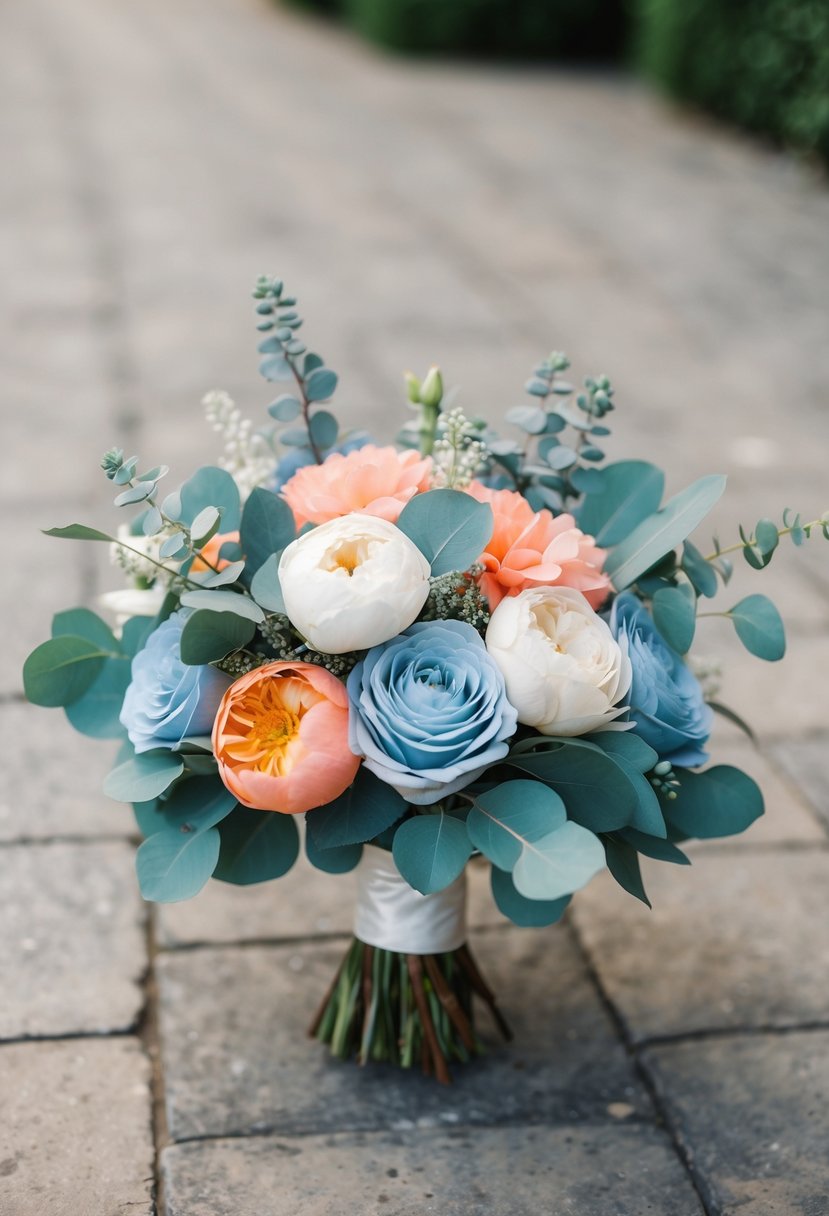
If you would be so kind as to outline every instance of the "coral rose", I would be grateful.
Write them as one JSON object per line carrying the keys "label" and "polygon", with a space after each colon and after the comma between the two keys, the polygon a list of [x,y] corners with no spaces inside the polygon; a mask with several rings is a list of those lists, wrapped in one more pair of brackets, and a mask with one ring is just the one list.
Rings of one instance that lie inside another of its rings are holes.
{"label": "coral rose", "polygon": [[599,608],[607,596],[611,586],[609,577],[601,572],[606,553],[596,546],[594,539],[579,530],[572,515],[564,514],[555,517],[546,508],[536,513],[520,493],[508,489],[494,490],[473,481],[466,491],[479,501],[490,503],[494,517],[493,533],[480,560],[485,569],[479,580],[481,589],[493,611],[504,597],[517,595],[525,589],[541,585],[569,586],[580,591],[593,609]]}
{"label": "coral rose", "polygon": [[263,665],[235,681],[224,695],[215,718],[211,741],[222,781],[239,802],[250,808],[296,814],[330,803],[352,783],[360,762],[348,746],[348,699],[344,685],[326,670],[313,664],[280,662]]}
{"label": "coral rose", "polygon": [[407,502],[418,493],[428,489],[432,464],[430,459],[422,459],[416,451],[398,452],[393,446],[379,448],[369,444],[345,455],[334,452],[321,464],[301,468],[286,482],[281,491],[293,511],[299,529],[308,522],[320,524],[355,512],[380,517],[394,524]]}

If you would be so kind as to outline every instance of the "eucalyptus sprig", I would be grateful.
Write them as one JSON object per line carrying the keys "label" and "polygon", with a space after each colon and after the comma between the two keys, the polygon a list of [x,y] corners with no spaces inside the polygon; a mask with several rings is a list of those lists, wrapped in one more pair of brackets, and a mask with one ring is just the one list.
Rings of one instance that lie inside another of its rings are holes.
{"label": "eucalyptus sprig", "polygon": [[322,464],[326,450],[335,445],[340,427],[331,412],[317,408],[318,404],[329,400],[337,387],[338,378],[318,354],[310,351],[296,335],[304,322],[295,309],[296,299],[285,294],[282,280],[260,275],[252,295],[256,301],[257,329],[266,335],[258,344],[258,351],[265,356],[259,367],[260,374],[270,382],[295,381],[295,391],[280,395],[268,408],[269,414],[280,423],[289,423],[301,418],[303,425],[281,433],[279,437],[284,445],[309,448],[317,464]]}
{"label": "eucalyptus sprig", "polygon": [[821,531],[825,539],[829,540],[829,510],[810,522],[803,524],[799,513],[792,518],[792,508],[786,508],[783,513],[783,523],[781,528],[768,518],[760,519],[751,532],[747,533],[743,525],[739,526],[740,541],[725,548],[721,547],[717,538],[713,539],[714,551],[703,559],[715,566],[727,554],[741,552],[747,563],[754,569],[763,569],[769,565],[781,539],[789,535],[793,543],[799,547],[809,539],[814,530]]}

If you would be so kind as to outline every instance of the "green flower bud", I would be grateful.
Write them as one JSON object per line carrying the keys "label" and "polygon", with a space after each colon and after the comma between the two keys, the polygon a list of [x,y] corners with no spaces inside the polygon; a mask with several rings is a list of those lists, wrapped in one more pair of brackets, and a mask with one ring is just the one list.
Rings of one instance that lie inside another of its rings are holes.
{"label": "green flower bud", "polygon": [[411,372],[405,372],[404,377],[406,382],[408,399],[413,404],[419,404],[420,400],[421,381]]}
{"label": "green flower bud", "polygon": [[436,366],[432,366],[420,387],[420,393],[419,398],[421,403],[428,408],[437,408],[440,404],[443,397],[444,388],[440,369]]}

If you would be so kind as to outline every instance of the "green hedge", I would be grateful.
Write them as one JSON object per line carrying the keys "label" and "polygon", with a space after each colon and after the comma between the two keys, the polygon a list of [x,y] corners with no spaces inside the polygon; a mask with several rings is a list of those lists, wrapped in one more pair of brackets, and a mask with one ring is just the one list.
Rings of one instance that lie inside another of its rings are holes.
{"label": "green hedge", "polygon": [[530,58],[561,58],[587,60],[618,59],[627,35],[626,0],[341,0],[346,17],[364,36],[392,48],[406,51]]}
{"label": "green hedge", "polygon": [[639,61],[647,74],[668,91],[752,130],[768,133],[779,141],[817,152],[829,160],[829,0],[639,0],[637,41]]}

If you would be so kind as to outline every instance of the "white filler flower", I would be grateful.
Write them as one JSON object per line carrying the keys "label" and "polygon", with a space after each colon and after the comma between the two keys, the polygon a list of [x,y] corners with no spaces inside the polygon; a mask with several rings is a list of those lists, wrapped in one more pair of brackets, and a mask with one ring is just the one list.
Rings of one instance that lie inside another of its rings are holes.
{"label": "white filler flower", "polygon": [[430,565],[424,556],[409,538],[394,525],[380,518],[355,513],[332,520],[301,536],[286,548],[279,563],[279,577],[287,614],[292,623],[313,648],[330,655],[364,650],[393,638],[415,621],[429,594]]}
{"label": "white filler flower", "polygon": [[519,721],[546,735],[577,736],[594,730],[627,728],[613,721],[628,707],[619,705],[631,686],[631,666],[626,652],[616,642],[607,624],[594,612],[581,592],[571,588],[543,586],[503,599],[493,614],[486,635],[486,647],[504,675],[508,698],[517,711]]}

